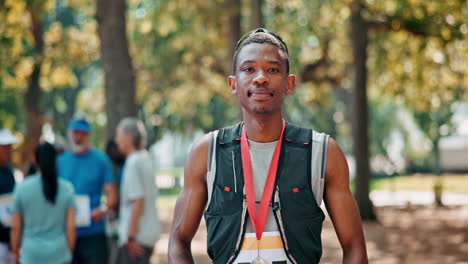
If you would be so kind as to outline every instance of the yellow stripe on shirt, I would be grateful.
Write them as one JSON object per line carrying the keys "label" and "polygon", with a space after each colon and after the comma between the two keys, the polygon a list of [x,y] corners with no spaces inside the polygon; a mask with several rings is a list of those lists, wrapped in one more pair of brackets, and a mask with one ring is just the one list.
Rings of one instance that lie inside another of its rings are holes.
{"label": "yellow stripe on shirt", "polygon": [[[283,249],[284,247],[280,236],[279,235],[269,236],[264,234],[261,239],[259,244],[259,248],[260,250],[265,249]],[[257,250],[257,240],[255,236],[251,237],[245,236],[241,247],[241,250]]]}

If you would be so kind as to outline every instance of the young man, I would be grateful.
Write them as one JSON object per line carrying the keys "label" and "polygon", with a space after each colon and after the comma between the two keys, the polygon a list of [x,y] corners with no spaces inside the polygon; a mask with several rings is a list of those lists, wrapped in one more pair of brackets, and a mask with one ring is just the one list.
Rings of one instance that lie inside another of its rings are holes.
{"label": "young man", "polygon": [[[109,258],[105,228],[104,217],[108,210],[112,210],[116,207],[117,201],[117,197],[111,163],[109,159],[105,154],[90,146],[90,141],[91,125],[84,119],[75,119],[70,122],[68,128],[68,135],[71,146],[71,151],[67,151],[61,154],[57,160],[57,164],[58,176],[72,183],[77,195],[88,198],[90,203],[91,215],[90,226],[77,227],[77,238],[73,258],[73,263],[88,264],[98,264],[107,263]],[[103,191],[106,197],[106,203],[101,205],[101,200]]]}
{"label": "young man", "polygon": [[145,149],[146,141],[146,131],[142,122],[135,118],[124,118],[117,127],[116,142],[121,153],[126,156],[126,159],[123,171],[121,188],[120,205],[119,242],[120,247],[118,255],[118,264],[149,264],[153,249],[160,235],[159,221],[156,208],[157,189],[155,183],[155,176],[151,158],[149,152]]}
{"label": "young man", "polygon": [[296,77],[289,74],[288,49],[283,40],[276,34],[265,29],[257,29],[247,34],[238,42],[234,56],[234,75],[228,78],[231,93],[237,96],[242,108],[244,123],[207,134],[195,143],[185,169],[184,187],[177,201],[169,246],[169,263],[193,263],[190,244],[204,212],[208,234],[208,254],[214,263],[297,263],[304,264],[319,263],[322,251],[321,232],[324,215],[320,206],[323,197],[343,250],[343,263],[367,263],[365,242],[358,209],[349,188],[348,169],[346,160],[341,150],[334,140],[325,135],[285,123],[282,116],[283,101],[294,89]]}

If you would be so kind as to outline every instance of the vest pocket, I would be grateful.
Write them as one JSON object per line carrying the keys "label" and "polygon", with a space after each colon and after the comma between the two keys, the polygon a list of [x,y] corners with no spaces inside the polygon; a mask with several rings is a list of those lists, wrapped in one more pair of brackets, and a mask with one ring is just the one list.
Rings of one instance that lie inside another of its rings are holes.
{"label": "vest pocket", "polygon": [[225,263],[230,256],[235,252],[235,247],[238,240],[238,235],[240,235],[242,215],[242,209],[231,215],[214,215],[207,212],[204,214],[207,230],[207,244],[208,254],[214,263]]}
{"label": "vest pocket", "polygon": [[243,194],[233,192],[233,189],[228,190],[224,187],[214,183],[212,199],[208,208],[204,215],[207,228],[207,242],[208,254],[213,261],[213,263],[226,263],[228,258],[235,252],[236,243],[241,232],[241,228],[243,208]]}
{"label": "vest pocket", "polygon": [[316,201],[309,185],[303,185],[305,186],[285,188],[283,186],[280,190],[280,198],[283,209],[288,210],[291,214],[296,215],[301,217],[299,218],[314,218],[320,215],[324,216],[321,208],[317,205]]}
{"label": "vest pocket", "polygon": [[234,188],[229,186],[220,186],[219,184],[215,183],[213,187],[212,197],[209,205],[206,211],[208,214],[217,215],[229,215],[237,212],[239,207],[242,208],[243,197],[243,193],[238,192],[234,192]]}
{"label": "vest pocket", "polygon": [[318,263],[321,257],[322,252],[321,235],[322,226],[325,216],[321,209],[317,204],[312,193],[309,186],[305,185],[298,187],[292,187],[288,189],[283,187],[280,191],[279,195],[281,203],[281,216],[283,220],[284,230],[286,234],[289,248],[289,253],[296,259],[298,263]]}

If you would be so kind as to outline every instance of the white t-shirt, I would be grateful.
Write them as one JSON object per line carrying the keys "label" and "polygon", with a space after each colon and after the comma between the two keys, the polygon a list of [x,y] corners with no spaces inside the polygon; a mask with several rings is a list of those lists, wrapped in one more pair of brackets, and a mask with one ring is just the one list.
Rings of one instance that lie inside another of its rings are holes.
{"label": "white t-shirt", "polygon": [[149,153],[145,150],[141,150],[132,153],[128,156],[124,166],[121,188],[120,209],[119,238],[119,243],[122,245],[126,243],[128,239],[128,229],[133,208],[133,201],[137,199],[144,198],[144,207],[140,219],[138,231],[135,239],[139,243],[148,247],[153,247],[160,236],[160,225],[156,207],[156,200],[158,192],[155,182],[155,173]]}
{"label": "white t-shirt", "polygon": [[[270,262],[290,263],[285,253],[284,248],[279,231],[274,218],[271,208],[268,212],[267,218],[261,240],[258,245],[253,226],[249,217],[247,221],[246,231],[240,251],[234,263],[249,263],[259,255],[264,260]],[[257,203],[257,214],[259,209],[259,203],[262,197],[264,187],[274,150],[278,141],[264,143],[260,143],[249,140],[249,148],[251,159],[255,196]]]}

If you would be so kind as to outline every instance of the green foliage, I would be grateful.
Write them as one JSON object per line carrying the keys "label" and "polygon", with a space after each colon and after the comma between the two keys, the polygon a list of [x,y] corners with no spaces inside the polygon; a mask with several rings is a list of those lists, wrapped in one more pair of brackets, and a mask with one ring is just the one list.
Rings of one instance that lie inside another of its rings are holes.
{"label": "green foliage", "polygon": [[[452,103],[467,99],[468,80],[467,3],[459,0],[439,1],[409,0],[361,0],[364,9],[363,16],[369,22],[368,73],[371,153],[387,155],[390,134],[396,130],[402,131],[401,122],[396,114],[402,107],[413,113],[415,122],[426,137],[433,142],[441,136],[440,131],[454,131],[450,121]],[[228,44],[226,40],[229,33],[224,0],[211,1],[191,0],[128,0],[127,28],[132,58],[137,78],[137,97],[140,113],[157,138],[165,131],[176,131],[190,136],[196,130],[208,131],[236,122],[238,118],[238,109],[227,85],[226,63],[231,54],[227,54]],[[42,61],[40,83],[45,94],[42,106],[48,121],[54,123],[55,130],[64,135],[67,120],[77,112],[86,113],[99,131],[105,123],[103,82],[98,59],[98,41],[95,17],[95,0],[58,0],[52,1],[0,0],[0,125],[19,129],[24,128],[22,97],[36,60],[28,4],[38,8],[33,11],[43,18],[44,56]],[[264,25],[279,34],[289,43],[291,70],[299,79],[296,91],[288,100],[285,113],[289,121],[332,134],[348,154],[351,146],[350,113],[350,92],[352,73],[352,60],[349,36],[350,0],[293,0],[289,1],[265,0],[263,6]],[[242,1],[242,34],[250,30],[248,23],[249,7],[247,1]],[[408,156],[415,150],[406,149]],[[98,132],[94,141],[99,142]]]}

